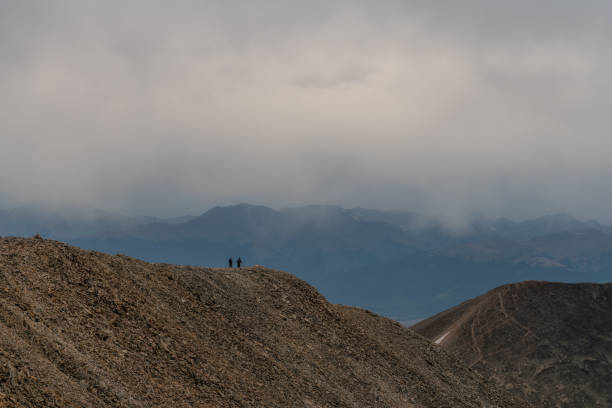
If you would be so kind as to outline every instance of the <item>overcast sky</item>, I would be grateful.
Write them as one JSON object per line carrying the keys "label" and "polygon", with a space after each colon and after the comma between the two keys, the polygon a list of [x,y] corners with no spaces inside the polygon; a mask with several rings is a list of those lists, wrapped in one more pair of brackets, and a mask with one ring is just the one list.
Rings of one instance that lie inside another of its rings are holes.
{"label": "overcast sky", "polygon": [[0,209],[33,202],[96,207],[131,214],[169,215],[198,214],[212,206],[248,202],[278,207],[314,203],[411,210],[442,216],[455,222],[470,213],[521,218],[561,211],[612,223],[612,8],[607,1],[262,1],[46,1],[0,1]]}

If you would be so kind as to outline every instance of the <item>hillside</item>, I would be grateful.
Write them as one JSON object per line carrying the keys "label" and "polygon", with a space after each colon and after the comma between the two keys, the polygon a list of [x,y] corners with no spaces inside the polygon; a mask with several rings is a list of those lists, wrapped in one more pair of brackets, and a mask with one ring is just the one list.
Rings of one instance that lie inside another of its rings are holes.
{"label": "hillside", "polygon": [[29,407],[140,407],[163,406],[188,407],[482,407],[527,407],[525,403],[495,387],[455,358],[412,331],[392,321],[363,310],[330,304],[306,283],[286,273],[259,267],[236,269],[211,269],[148,263],[130,258],[86,251],[56,242],[42,239],[0,238],[0,406]]}
{"label": "hillside", "polygon": [[500,385],[542,407],[612,407],[612,288],[612,284],[568,284],[528,281],[500,287],[419,323],[411,328],[442,345],[445,349],[458,356],[486,377],[494,379]]}

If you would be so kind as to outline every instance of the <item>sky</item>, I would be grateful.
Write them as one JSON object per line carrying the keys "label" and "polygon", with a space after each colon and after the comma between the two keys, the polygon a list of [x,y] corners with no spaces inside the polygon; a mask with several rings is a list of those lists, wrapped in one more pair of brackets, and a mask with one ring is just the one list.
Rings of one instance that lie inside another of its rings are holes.
{"label": "sky", "polygon": [[612,6],[606,1],[359,1],[188,1],[3,0],[0,4],[0,209],[31,203],[102,208],[125,213],[164,216],[200,213],[213,206],[245,202],[280,207],[315,203],[415,211],[459,223],[471,214],[520,219],[563,211],[581,218],[612,222],[612,159]]}

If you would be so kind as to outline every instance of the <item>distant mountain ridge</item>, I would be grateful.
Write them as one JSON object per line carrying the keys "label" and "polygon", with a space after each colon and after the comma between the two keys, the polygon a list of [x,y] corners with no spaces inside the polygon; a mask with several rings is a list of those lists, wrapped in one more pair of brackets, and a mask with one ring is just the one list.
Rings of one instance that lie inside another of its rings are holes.
{"label": "distant mountain ridge", "polygon": [[612,407],[612,296],[612,284],[569,284],[529,281],[502,286],[416,324],[412,328],[462,359],[477,371],[539,407],[580,408]]}
{"label": "distant mountain ridge", "polygon": [[58,210],[48,209],[43,206],[32,205],[19,207],[11,210],[0,210],[0,235],[9,236],[30,236],[37,233],[42,235],[59,239],[69,239],[86,237],[117,236],[128,233],[139,226],[157,223],[162,223],[166,225],[170,225],[188,222],[198,217],[189,215],[167,218],[160,218],[148,216],[129,216],[97,209],[66,208]]}
{"label": "distant mountain ridge", "polygon": [[70,216],[70,211],[59,213],[20,209],[0,212],[0,235],[32,236],[36,233],[87,248],[112,253],[123,253],[150,261],[222,267],[228,258],[240,256],[249,264],[259,264],[292,271],[316,287],[332,301],[364,307],[399,320],[418,319],[433,314],[498,285],[527,279],[601,282],[612,281],[612,229],[593,221],[585,222],[560,214],[519,222],[502,219],[494,220],[478,217],[461,233],[451,230],[438,221],[409,212],[377,210],[318,205],[280,209],[244,204],[213,208],[199,216],[165,220],[148,217],[127,217],[94,210]]}
{"label": "distant mountain ridge", "polygon": [[612,233],[612,227],[605,226],[595,221],[580,221],[566,214],[553,214],[532,219],[520,222],[514,222],[504,219],[499,219],[493,222],[492,225],[497,233],[506,237],[521,240],[529,240],[541,236],[560,233],[584,230],[596,230],[608,233]]}

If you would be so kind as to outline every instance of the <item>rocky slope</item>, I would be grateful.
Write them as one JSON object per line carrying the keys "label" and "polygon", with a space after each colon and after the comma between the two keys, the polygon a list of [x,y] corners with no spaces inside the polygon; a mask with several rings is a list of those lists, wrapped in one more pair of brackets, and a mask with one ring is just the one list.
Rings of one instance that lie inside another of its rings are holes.
{"label": "rocky slope", "polygon": [[539,407],[611,407],[612,401],[612,284],[567,284],[530,281],[500,287],[419,323],[411,328],[440,344],[447,350],[458,356],[486,377],[494,379],[500,385],[529,400]]}
{"label": "rocky slope", "polygon": [[527,407],[525,403],[493,385],[455,358],[417,334],[392,321],[362,310],[329,304],[313,288],[287,273],[258,267],[235,269],[211,269],[147,263],[130,258],[85,251],[57,242],[40,239],[0,238],[0,406],[18,407],[249,407]]}

